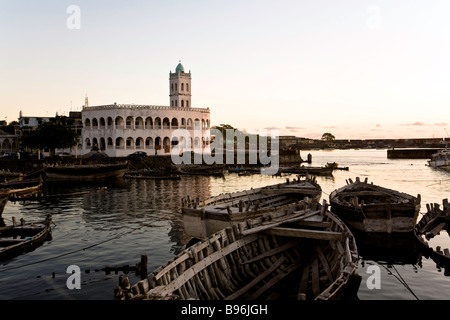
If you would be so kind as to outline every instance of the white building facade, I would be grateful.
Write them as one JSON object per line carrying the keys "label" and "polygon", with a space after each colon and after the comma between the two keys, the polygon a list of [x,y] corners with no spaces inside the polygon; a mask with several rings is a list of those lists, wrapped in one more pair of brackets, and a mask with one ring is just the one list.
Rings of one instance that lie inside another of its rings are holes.
{"label": "white building facade", "polygon": [[96,148],[104,152],[111,157],[123,157],[138,151],[143,151],[150,155],[159,155],[170,154],[173,148],[178,145],[180,151],[199,151],[204,152],[209,150],[210,140],[210,108],[192,108],[191,99],[191,73],[185,73],[183,66],[179,63],[174,73],[169,73],[170,106],[140,105],[110,104],[112,105],[88,106],[87,97],[82,113],[83,128],[82,133],[82,153],[85,154]]}

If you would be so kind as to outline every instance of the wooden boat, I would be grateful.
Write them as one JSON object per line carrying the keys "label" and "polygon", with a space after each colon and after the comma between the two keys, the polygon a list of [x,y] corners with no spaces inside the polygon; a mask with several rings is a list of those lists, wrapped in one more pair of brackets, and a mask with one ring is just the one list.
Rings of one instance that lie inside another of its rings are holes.
{"label": "wooden boat", "polygon": [[102,192],[107,190],[107,187],[100,187],[95,190],[66,193],[53,194],[46,192],[41,192],[29,194],[18,197],[11,196],[9,197],[10,201],[39,201],[55,199],[74,197],[76,197],[97,192]]}
{"label": "wooden boat", "polygon": [[43,223],[25,224],[25,220],[21,219],[21,224],[17,225],[13,217],[13,226],[8,226],[0,227],[0,261],[6,260],[23,253],[34,249],[40,245],[48,238],[51,233],[51,226],[50,226],[52,219],[51,215],[48,215]]}
{"label": "wooden boat", "polygon": [[26,189],[24,188],[34,187],[42,185],[43,181],[41,177],[36,177],[38,178],[28,179],[22,179],[20,178],[7,181],[0,183],[0,192],[4,191],[7,189]]}
{"label": "wooden boat", "polygon": [[309,166],[305,166],[301,165],[303,166],[285,167],[280,167],[279,172],[282,173],[290,173],[300,175],[307,175],[328,176],[332,176],[333,172],[333,168],[328,166],[320,167]]}
{"label": "wooden boat", "polygon": [[128,162],[120,162],[122,163],[106,164],[91,164],[69,165],[64,165],[50,166],[45,168],[45,172],[46,176],[49,180],[70,180],[89,181],[105,179],[114,179],[123,177],[125,173],[128,169]]}
{"label": "wooden boat", "polygon": [[448,199],[443,199],[443,209],[440,209],[439,204],[427,204],[427,212],[416,225],[414,229],[414,235],[424,250],[426,256],[430,256],[436,263],[441,265],[450,266],[450,252],[448,248],[441,250],[440,245],[433,249],[428,242],[432,238],[445,229],[450,236],[450,207]]}
{"label": "wooden boat", "polygon": [[42,179],[29,179],[31,180],[11,181],[7,183],[3,183],[0,189],[0,217],[7,202],[3,202],[5,199],[13,201],[32,196],[36,196],[40,193],[42,186]]}
{"label": "wooden boat", "polygon": [[255,217],[270,212],[282,211],[287,209],[307,197],[312,200],[319,201],[322,193],[322,189],[313,176],[302,179],[298,178],[290,182],[288,178],[286,182],[254,189],[231,193],[222,194],[214,196],[202,201],[198,198],[192,200],[189,196],[182,199],[182,206],[181,210],[185,231],[190,236],[201,239],[208,237],[211,234],[240,221]]}
{"label": "wooden boat", "polygon": [[328,161],[326,167],[331,168],[334,170],[344,170],[348,171],[349,169],[349,167],[339,167],[338,163],[334,162],[330,163]]}
{"label": "wooden boat", "polygon": [[177,174],[184,175],[200,175],[217,176],[221,177],[224,176],[225,168],[224,166],[218,165],[181,165],[177,166],[178,171],[176,171]]}
{"label": "wooden boat", "polygon": [[253,219],[244,221],[222,230],[184,250],[174,258],[152,272],[144,279],[131,286],[127,277],[114,289],[115,299],[140,299],[167,300],[171,299],[228,300],[294,299],[307,300],[334,300],[355,296],[359,285],[356,269],[358,258],[357,246],[352,234],[345,224],[335,215],[328,210],[325,202],[323,206],[315,202],[310,205],[303,201],[289,211],[272,213]]}
{"label": "wooden boat", "polygon": [[364,232],[383,232],[387,233],[398,232],[413,232],[419,213],[421,198],[419,194],[417,198],[407,194],[368,183],[367,178],[363,182],[357,177],[354,183],[350,178],[346,186],[334,190],[329,197],[332,211],[351,227]]}
{"label": "wooden boat", "polygon": [[4,195],[0,195],[0,218],[6,205],[8,201],[8,195],[2,194]]}
{"label": "wooden boat", "polygon": [[179,175],[171,174],[172,173],[166,174],[162,174],[164,173],[158,174],[147,174],[137,173],[139,174],[133,173],[125,173],[124,178],[129,179],[138,179],[157,180],[181,180],[181,178]]}
{"label": "wooden boat", "polygon": [[428,162],[429,166],[433,168],[442,169],[448,171],[450,171],[450,149],[446,147],[445,149],[441,150],[440,150],[436,153],[432,154],[431,158]]}

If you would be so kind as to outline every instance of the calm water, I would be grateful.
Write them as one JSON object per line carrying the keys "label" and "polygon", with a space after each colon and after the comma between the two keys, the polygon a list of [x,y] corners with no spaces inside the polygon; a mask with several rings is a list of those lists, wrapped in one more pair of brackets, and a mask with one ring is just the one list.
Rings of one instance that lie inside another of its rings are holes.
{"label": "calm water", "polygon": [[[151,271],[177,254],[189,240],[184,231],[180,210],[181,198],[187,195],[203,197],[282,182],[285,178],[258,175],[239,177],[235,174],[227,174],[225,178],[207,177],[183,177],[181,181],[123,180],[114,183],[95,185],[56,184],[51,186],[54,193],[61,193],[94,190],[101,186],[108,186],[107,191],[42,202],[8,203],[3,214],[4,222],[10,225],[12,216],[30,221],[42,221],[48,213],[52,214],[54,222],[52,239],[33,251],[19,256],[0,265],[0,299],[26,299],[61,300],[70,299],[91,300],[96,299],[109,300],[113,299],[113,289],[123,272],[107,274],[100,270],[108,265],[113,266],[133,265],[139,261],[141,253],[148,255],[148,270]],[[422,256],[410,237],[383,239],[361,239],[359,244],[360,256],[358,272],[363,278],[357,297],[362,300],[378,299],[383,300],[399,299],[404,300],[435,300],[448,299],[450,291],[450,276],[430,259]],[[422,213],[426,212],[426,203],[442,203],[442,199],[450,197],[450,173],[442,172],[425,166],[427,160],[387,160],[386,150],[336,150],[332,151],[302,151],[302,157],[312,154],[314,167],[334,161],[349,167],[350,171],[335,171],[333,177],[317,177],[318,181],[322,187],[324,200],[335,189],[344,185],[347,178],[366,177],[373,183],[415,195],[420,193],[422,197]],[[66,272],[69,265],[78,265],[82,273],[80,290],[69,290],[65,284],[69,276]],[[372,273],[368,273],[368,266],[378,266],[381,273],[381,289],[368,289],[367,282]],[[450,248],[450,237],[444,232],[432,241],[433,246],[439,245],[443,248]],[[140,279],[132,273],[128,273],[132,285]]]}

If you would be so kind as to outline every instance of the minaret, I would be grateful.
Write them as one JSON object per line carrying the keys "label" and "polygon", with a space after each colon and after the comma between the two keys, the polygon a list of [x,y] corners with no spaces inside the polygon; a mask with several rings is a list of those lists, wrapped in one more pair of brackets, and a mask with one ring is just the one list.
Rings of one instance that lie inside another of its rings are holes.
{"label": "minaret", "polygon": [[86,92],[85,103],[84,108],[88,108],[89,106],[88,101],[88,97]]}
{"label": "minaret", "polygon": [[169,77],[170,107],[181,107],[190,108],[192,107],[191,100],[191,72],[185,74],[184,68],[180,60],[174,73],[170,72],[169,74],[170,78]]}

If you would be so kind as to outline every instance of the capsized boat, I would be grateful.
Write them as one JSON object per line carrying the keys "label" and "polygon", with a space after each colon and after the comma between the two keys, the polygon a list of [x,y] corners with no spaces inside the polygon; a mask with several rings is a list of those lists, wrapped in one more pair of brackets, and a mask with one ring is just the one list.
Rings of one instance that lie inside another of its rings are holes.
{"label": "capsized boat", "polygon": [[283,183],[231,193],[227,193],[214,196],[202,201],[198,198],[187,197],[182,199],[182,206],[181,210],[185,231],[189,236],[203,239],[216,232],[237,222],[262,215],[268,212],[274,212],[286,210],[290,207],[295,206],[297,202],[305,199],[305,197],[318,202],[321,198],[322,190],[320,186],[316,181],[315,177],[307,177],[303,179],[299,178],[292,181],[288,179]]}
{"label": "capsized boat", "polygon": [[303,201],[290,210],[270,213],[260,217],[240,222],[217,232],[206,239],[187,248],[174,258],[152,272],[144,279],[131,286],[129,280],[126,276],[114,290],[115,299],[186,300],[254,300],[273,299],[326,300],[353,299],[359,287],[360,279],[356,272],[358,253],[356,243],[351,232],[339,218],[327,209],[326,201],[322,206],[316,202],[309,204]]}
{"label": "capsized boat", "polygon": [[402,232],[413,232],[418,216],[420,209],[421,195],[416,197],[394,190],[375,185],[367,182],[367,177],[364,182],[357,177],[354,183],[351,178],[347,181],[347,185],[335,190],[330,194],[329,199],[332,211],[351,227],[364,232],[383,232],[387,233]]}

